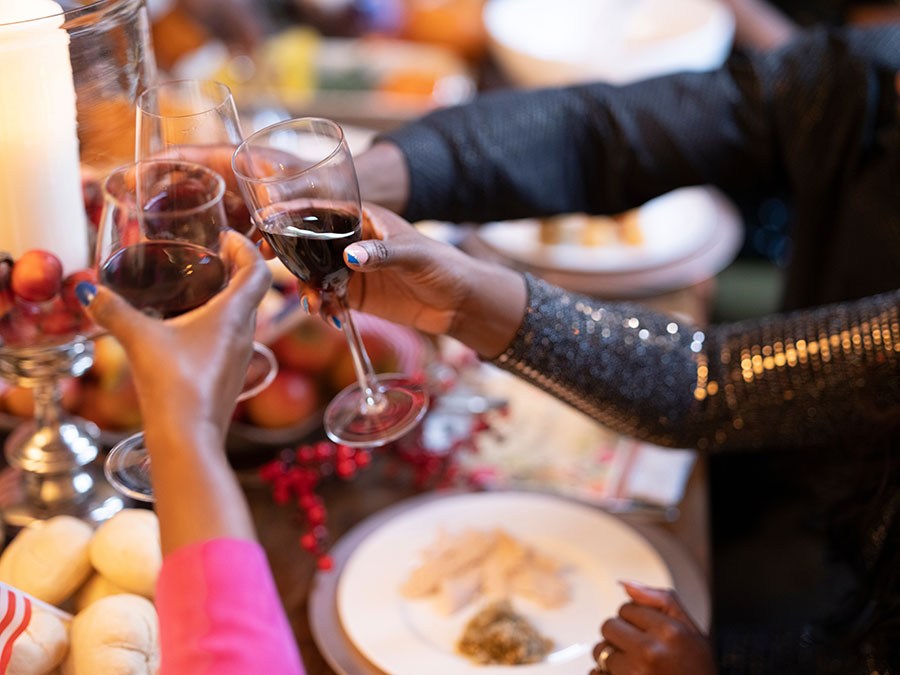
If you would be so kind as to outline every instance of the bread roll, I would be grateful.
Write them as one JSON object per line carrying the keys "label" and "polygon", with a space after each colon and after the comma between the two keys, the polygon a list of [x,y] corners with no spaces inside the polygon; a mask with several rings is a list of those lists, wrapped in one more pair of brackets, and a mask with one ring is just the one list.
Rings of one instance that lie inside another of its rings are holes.
{"label": "bread roll", "polygon": [[152,598],[155,591],[155,584],[162,562],[158,520],[154,512],[141,509],[125,509],[114,516],[99,528],[89,544],[90,561],[96,570],[110,581],[129,592]]}
{"label": "bread roll", "polygon": [[28,627],[14,642],[9,663],[6,671],[7,675],[46,675],[52,671],[63,661],[69,646],[69,638],[67,628],[63,621],[54,614],[34,608]]}
{"label": "bread roll", "polygon": [[72,623],[70,637],[71,642],[69,654],[62,672],[73,675],[155,675],[159,666],[159,648],[158,621],[155,609],[148,599],[132,594],[122,594],[102,598],[77,615]]}
{"label": "bread roll", "polygon": [[74,599],[76,612],[80,612],[98,600],[108,596],[123,594],[129,592],[122,588],[99,573],[95,573],[77,592]]}
{"label": "bread roll", "polygon": [[73,593],[91,574],[91,565],[88,554],[88,548],[93,532],[89,525],[71,516],[58,516],[48,520],[35,522],[17,535],[0,557],[0,580],[50,604],[57,605]]}

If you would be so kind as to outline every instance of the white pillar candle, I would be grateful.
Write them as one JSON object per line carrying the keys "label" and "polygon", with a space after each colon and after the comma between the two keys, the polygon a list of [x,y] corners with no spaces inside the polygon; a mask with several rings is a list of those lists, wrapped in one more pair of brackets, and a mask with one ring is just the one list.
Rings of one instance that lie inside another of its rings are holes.
{"label": "white pillar candle", "polygon": [[89,259],[87,225],[81,187],[74,84],[69,53],[69,36],[62,26],[62,8],[53,0],[0,0],[0,251],[8,251],[16,259],[27,250],[40,249],[52,252],[61,260],[65,273],[86,267]]}

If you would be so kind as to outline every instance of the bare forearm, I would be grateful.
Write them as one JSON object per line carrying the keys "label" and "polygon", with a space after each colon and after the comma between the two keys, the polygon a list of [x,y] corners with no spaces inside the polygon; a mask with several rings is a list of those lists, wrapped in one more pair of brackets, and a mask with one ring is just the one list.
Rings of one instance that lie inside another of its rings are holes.
{"label": "bare forearm", "polygon": [[409,173],[405,157],[396,145],[387,141],[380,141],[354,160],[363,200],[379,204],[397,213],[402,213],[406,207],[409,193]]}
{"label": "bare forearm", "polygon": [[255,531],[243,493],[226,459],[221,438],[214,430],[193,429],[189,432],[161,430],[155,432],[148,426],[146,440],[152,463],[152,482],[156,501],[155,508],[160,520],[161,545],[164,555],[189,544],[225,537],[229,538],[255,540]]}
{"label": "bare forearm", "polygon": [[467,272],[469,291],[450,330],[450,335],[473,349],[485,358],[492,358],[503,352],[516,334],[526,310],[527,293],[525,281],[521,274],[500,266],[469,258],[472,267]]}

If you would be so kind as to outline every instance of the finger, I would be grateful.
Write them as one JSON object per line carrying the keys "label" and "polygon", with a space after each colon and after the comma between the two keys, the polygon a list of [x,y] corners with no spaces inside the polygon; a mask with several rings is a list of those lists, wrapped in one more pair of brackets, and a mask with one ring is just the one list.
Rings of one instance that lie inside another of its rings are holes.
{"label": "finger", "polygon": [[623,582],[622,584],[627,594],[638,604],[658,609],[667,616],[685,623],[698,632],[701,632],[682,606],[675,593],[671,590],[648,587],[635,582]]}
{"label": "finger", "polygon": [[301,304],[306,312],[306,313],[311,315],[318,314],[322,307],[322,298],[320,293],[311,289],[305,288],[301,288]]}
{"label": "finger", "polygon": [[264,239],[260,239],[258,245],[258,249],[263,258],[267,260],[275,259],[276,254],[269,242]]}
{"label": "finger", "polygon": [[659,609],[648,607],[634,603],[625,603],[619,610],[619,617],[625,621],[639,629],[646,631],[651,630],[671,619]]}
{"label": "finger", "polygon": [[254,244],[245,237],[233,231],[226,231],[223,236],[223,257],[227,264],[234,265],[235,271],[227,287],[210,302],[228,303],[239,316],[248,315],[256,308],[271,285],[272,275],[267,265]]}
{"label": "finger", "polygon": [[390,268],[412,273],[418,272],[431,266],[432,254],[422,241],[415,238],[400,238],[391,240],[373,239],[356,242],[346,247],[344,251],[344,257],[347,264],[351,269],[363,272],[370,272],[386,268]]}
{"label": "finger", "polygon": [[641,648],[647,641],[647,637],[645,633],[633,625],[619,618],[614,618],[606,621],[601,628],[601,634],[605,640],[617,649],[626,652],[635,651]]}
{"label": "finger", "polygon": [[634,655],[615,650],[608,658],[606,662],[607,669],[611,675],[631,675],[647,671],[636,667],[635,662],[636,657]]}
{"label": "finger", "polygon": [[99,326],[107,330],[128,350],[135,336],[144,332],[150,319],[134,308],[120,296],[102,286],[98,287],[89,282],[83,281],[76,286],[76,295],[90,318]]}
{"label": "finger", "polygon": [[378,205],[370,203],[363,203],[363,222],[367,237],[375,236],[382,239],[396,236],[406,232],[416,232],[412,225],[403,218],[390,210]]}

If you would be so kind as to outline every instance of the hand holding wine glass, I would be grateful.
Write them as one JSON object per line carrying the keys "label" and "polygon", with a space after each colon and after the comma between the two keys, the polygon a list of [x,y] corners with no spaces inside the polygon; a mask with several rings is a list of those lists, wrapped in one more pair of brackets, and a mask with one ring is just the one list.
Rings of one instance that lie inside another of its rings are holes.
{"label": "hand holding wine glass", "polygon": [[[525,286],[521,275],[509,269],[472,258],[453,246],[425,237],[401,217],[382,207],[363,204],[363,239],[344,248],[344,259],[349,267],[358,273],[352,275],[347,286],[350,307],[430,334],[447,334],[460,340],[485,357],[491,358],[502,352],[512,339],[522,319],[526,300]],[[310,312],[329,316],[335,310],[315,287],[301,283],[300,291]]]}
{"label": "hand holding wine glass", "polygon": [[111,333],[124,347],[134,376],[147,433],[183,432],[187,429],[213,430],[218,438],[224,438],[237,397],[243,384],[245,368],[250,359],[256,308],[271,283],[271,272],[251,241],[233,232],[225,232],[222,236],[220,255],[223,269],[233,269],[228,285],[206,303],[164,322],[147,315],[109,287],[85,288],[81,295],[90,301],[86,311],[97,324]]}
{"label": "hand holding wine glass", "polygon": [[[190,312],[207,303],[226,286],[230,270],[220,255],[223,242],[231,236],[223,203],[225,187],[222,177],[204,166],[171,159],[156,159],[138,162],[113,171],[103,184],[104,206],[98,231],[97,262],[99,283],[113,290],[136,309],[157,318],[168,319]],[[148,457],[143,445],[143,434],[137,434],[118,444],[109,454],[105,467],[108,480],[121,491],[136,499],[152,500]],[[247,362],[239,361],[234,364],[235,371],[244,378],[244,386],[237,398],[251,396],[269,384],[268,377],[248,376]],[[190,351],[171,353],[167,358],[189,368],[195,355]],[[213,346],[219,335],[197,333],[195,350]],[[234,406],[232,400],[225,408],[229,410]],[[255,324],[251,322],[245,327],[252,330]]]}
{"label": "hand holding wine glass", "polygon": [[[249,137],[234,153],[233,167],[256,227],[287,268],[303,283],[314,288],[337,308],[336,326],[343,328],[351,349],[358,383],[339,393],[326,409],[324,422],[327,434],[334,441],[355,447],[380,446],[405,434],[419,422],[427,409],[428,396],[422,385],[397,375],[375,376],[347,303],[347,283],[353,271],[344,263],[343,252],[346,246],[360,239],[362,232],[362,211],[354,166],[341,128],[330,120],[305,118],[275,124]],[[290,161],[272,161],[273,152],[290,157]]]}

